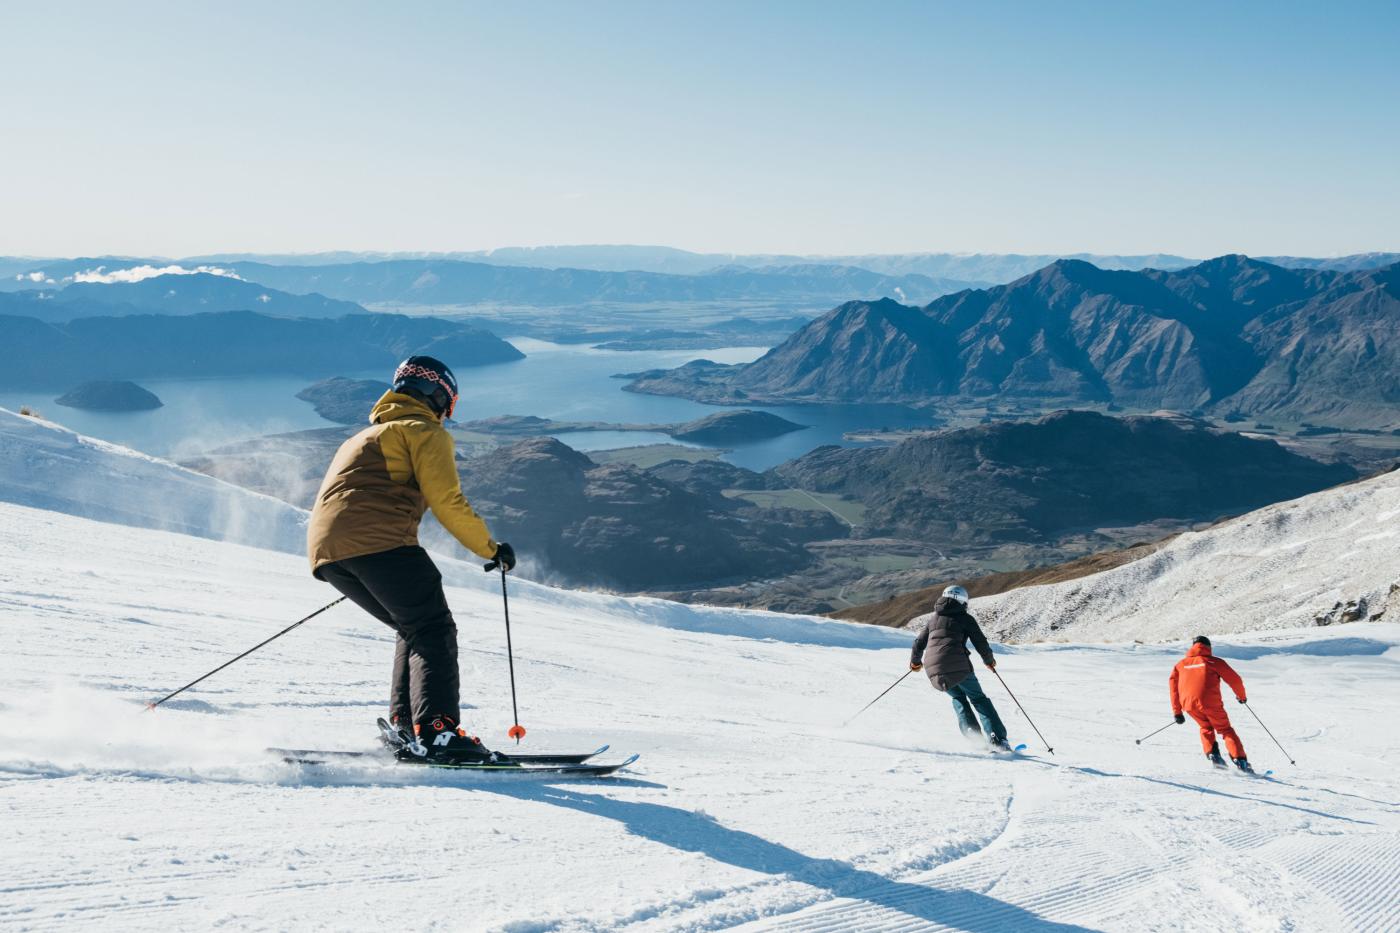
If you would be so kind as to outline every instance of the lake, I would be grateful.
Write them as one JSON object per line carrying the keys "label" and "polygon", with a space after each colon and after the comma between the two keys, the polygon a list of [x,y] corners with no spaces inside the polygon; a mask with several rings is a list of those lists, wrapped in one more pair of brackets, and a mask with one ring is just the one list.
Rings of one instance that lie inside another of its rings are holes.
{"label": "lake", "polygon": [[[703,350],[616,351],[523,338],[506,338],[527,355],[524,360],[456,370],[461,392],[456,417],[466,420],[511,414],[540,416],[558,420],[657,423],[684,422],[725,410],[684,399],[623,392],[624,381],[612,377],[619,373],[679,366],[699,357],[725,363],[749,362],[767,351],[765,347],[737,347]],[[157,455],[179,459],[216,446],[261,435],[332,426],[294,395],[314,380],[306,377],[262,376],[226,379],[141,381],[165,403],[159,410],[123,413],[92,412],[55,405],[58,393],[0,390],[0,406],[14,410],[27,403],[46,417],[79,432]],[[929,415],[899,406],[863,405],[859,406],[751,406],[812,427],[774,439],[737,447],[724,459],[751,469],[763,470],[824,444],[851,445],[841,437],[847,431],[881,426],[908,427],[929,425]],[[600,432],[565,436],[570,445],[584,450],[670,441],[662,434]],[[337,374],[387,380],[388,372]]]}

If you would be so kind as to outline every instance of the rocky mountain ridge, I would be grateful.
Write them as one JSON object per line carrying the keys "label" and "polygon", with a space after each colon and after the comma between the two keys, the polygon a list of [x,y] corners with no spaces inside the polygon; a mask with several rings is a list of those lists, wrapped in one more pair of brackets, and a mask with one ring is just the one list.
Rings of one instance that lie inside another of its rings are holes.
{"label": "rocky mountain ridge", "polygon": [[1286,268],[1238,256],[1225,256],[1178,271],[1112,271],[1074,260],[1061,260],[1006,286],[954,293],[917,308],[890,300],[848,302],[821,316],[753,363],[727,366],[701,361],[678,369],[643,372],[628,386],[633,391],[682,396],[713,403],[872,402],[929,403],[976,399],[1109,404],[1140,410],[1167,409],[1325,421],[1329,425],[1389,430],[1400,427],[1400,264],[1354,272]]}

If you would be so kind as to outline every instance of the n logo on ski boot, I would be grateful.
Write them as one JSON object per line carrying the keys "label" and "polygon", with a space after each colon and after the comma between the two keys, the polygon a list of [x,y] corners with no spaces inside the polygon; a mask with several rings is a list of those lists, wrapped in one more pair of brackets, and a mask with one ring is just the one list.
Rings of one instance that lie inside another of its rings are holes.
{"label": "n logo on ski boot", "polygon": [[447,746],[450,742],[453,736],[453,733],[446,731],[441,731],[435,737],[433,743],[434,746]]}

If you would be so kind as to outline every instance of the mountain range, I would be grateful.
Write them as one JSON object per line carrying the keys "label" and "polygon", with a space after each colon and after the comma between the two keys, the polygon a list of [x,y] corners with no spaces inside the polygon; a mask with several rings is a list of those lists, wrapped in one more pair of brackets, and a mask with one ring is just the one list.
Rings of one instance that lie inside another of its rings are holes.
{"label": "mountain range", "polygon": [[[924,301],[979,283],[913,273],[888,274],[840,264],[800,262],[757,269],[733,264],[696,273],[679,274],[644,271],[530,267],[448,259],[402,259],[315,264],[232,261],[208,268],[202,260],[181,260],[176,269],[217,268],[221,275],[206,273],[161,275],[134,283],[102,283],[80,280],[149,266],[149,272],[169,267],[169,260],[101,257],[39,263],[6,277],[0,291],[40,291],[30,299],[52,299],[73,291],[72,299],[99,299],[111,304],[130,303],[147,310],[175,307],[197,310],[262,309],[271,302],[288,300],[281,292],[362,303],[441,305],[510,302],[544,306],[595,302],[710,301],[772,300],[794,302],[840,301],[854,296],[896,295],[911,301]],[[197,306],[199,300],[209,300],[209,289],[217,293],[223,306]],[[179,285],[176,279],[199,280],[206,292],[199,292],[190,281]]]}
{"label": "mountain range", "polygon": [[141,314],[116,317],[85,317],[56,325],[28,317],[0,315],[0,385],[28,388],[67,388],[87,380],[233,376],[270,373],[324,377],[338,372],[390,367],[412,353],[426,353],[453,360],[453,366],[468,367],[524,358],[516,348],[483,330],[440,319],[380,313],[350,315],[334,319],[279,318],[246,310],[178,316]]}
{"label": "mountain range", "polygon": [[1007,285],[959,292],[917,308],[890,300],[848,302],[819,317],[753,363],[726,367],[700,360],[679,369],[641,373],[628,387],[635,391],[683,396],[720,404],[815,402],[924,402],[966,399],[1021,399],[1107,403],[1144,410],[1159,408],[1322,421],[1328,425],[1377,429],[1400,428],[1400,265],[1350,272],[1288,268],[1232,254],[1177,271],[1113,271],[1075,260],[1061,260]]}
{"label": "mountain range", "polygon": [[[820,255],[781,253],[706,253],[653,245],[551,245],[456,252],[335,251],[314,253],[225,253],[186,257],[181,259],[116,257],[116,262],[161,264],[176,261],[187,264],[252,262],[283,266],[329,265],[400,260],[459,261],[550,269],[577,269],[618,272],[635,271],[688,275],[702,274],[724,266],[762,267],[812,264],[851,266],[885,274],[915,274],[1003,284],[1033,272],[1058,259],[1079,259],[1106,269],[1178,269],[1197,264],[1200,260],[1167,253],[1131,254],[1043,254],[916,252],[877,254],[863,253]],[[1259,257],[1276,265],[1348,271],[1380,267],[1400,261],[1400,253],[1373,252],[1331,257]],[[10,278],[17,273],[32,272],[56,261],[19,257],[0,257],[0,275]],[[113,264],[113,256],[79,261],[89,268],[100,263]]]}
{"label": "mountain range", "polygon": [[778,266],[758,269],[730,265],[701,274],[680,275],[635,271],[605,271],[566,268],[556,269],[492,265],[479,262],[423,260],[396,260],[317,266],[289,266],[236,262],[229,267],[244,278],[293,292],[320,292],[334,297],[368,303],[436,305],[505,301],[536,305],[554,305],[605,301],[618,302],[771,300],[814,301],[836,297],[901,294],[926,300],[967,287],[969,282],[912,274],[890,275],[853,267],[829,264]]}
{"label": "mountain range", "polygon": [[146,314],[186,315],[207,312],[254,310],[271,316],[328,318],[369,313],[362,306],[351,301],[330,299],[318,294],[292,294],[230,276],[207,273],[157,275],[132,282],[76,282],[65,287],[0,293],[0,313],[33,317],[50,322],[61,322],[83,317]]}

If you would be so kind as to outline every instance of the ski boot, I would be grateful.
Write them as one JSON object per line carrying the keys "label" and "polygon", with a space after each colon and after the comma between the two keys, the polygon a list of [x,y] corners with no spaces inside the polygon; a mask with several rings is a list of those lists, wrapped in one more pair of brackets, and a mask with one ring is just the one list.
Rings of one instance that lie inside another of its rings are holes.
{"label": "ski boot", "polygon": [[1218,743],[1212,745],[1211,749],[1206,756],[1209,762],[1218,769],[1225,769],[1229,767],[1220,753]]}
{"label": "ski boot", "polygon": [[1232,758],[1231,760],[1236,767],[1241,771],[1247,774],[1253,774],[1255,773],[1247,758],[1241,757],[1239,758]]}
{"label": "ski boot", "polygon": [[1010,754],[1013,750],[1006,739],[993,737],[989,740],[988,749],[994,754]]}
{"label": "ski boot", "polygon": [[426,724],[415,724],[413,739],[398,753],[399,757],[413,757],[446,762],[468,764],[509,764],[510,758],[485,748],[478,738],[469,735],[448,717],[437,717]]}

